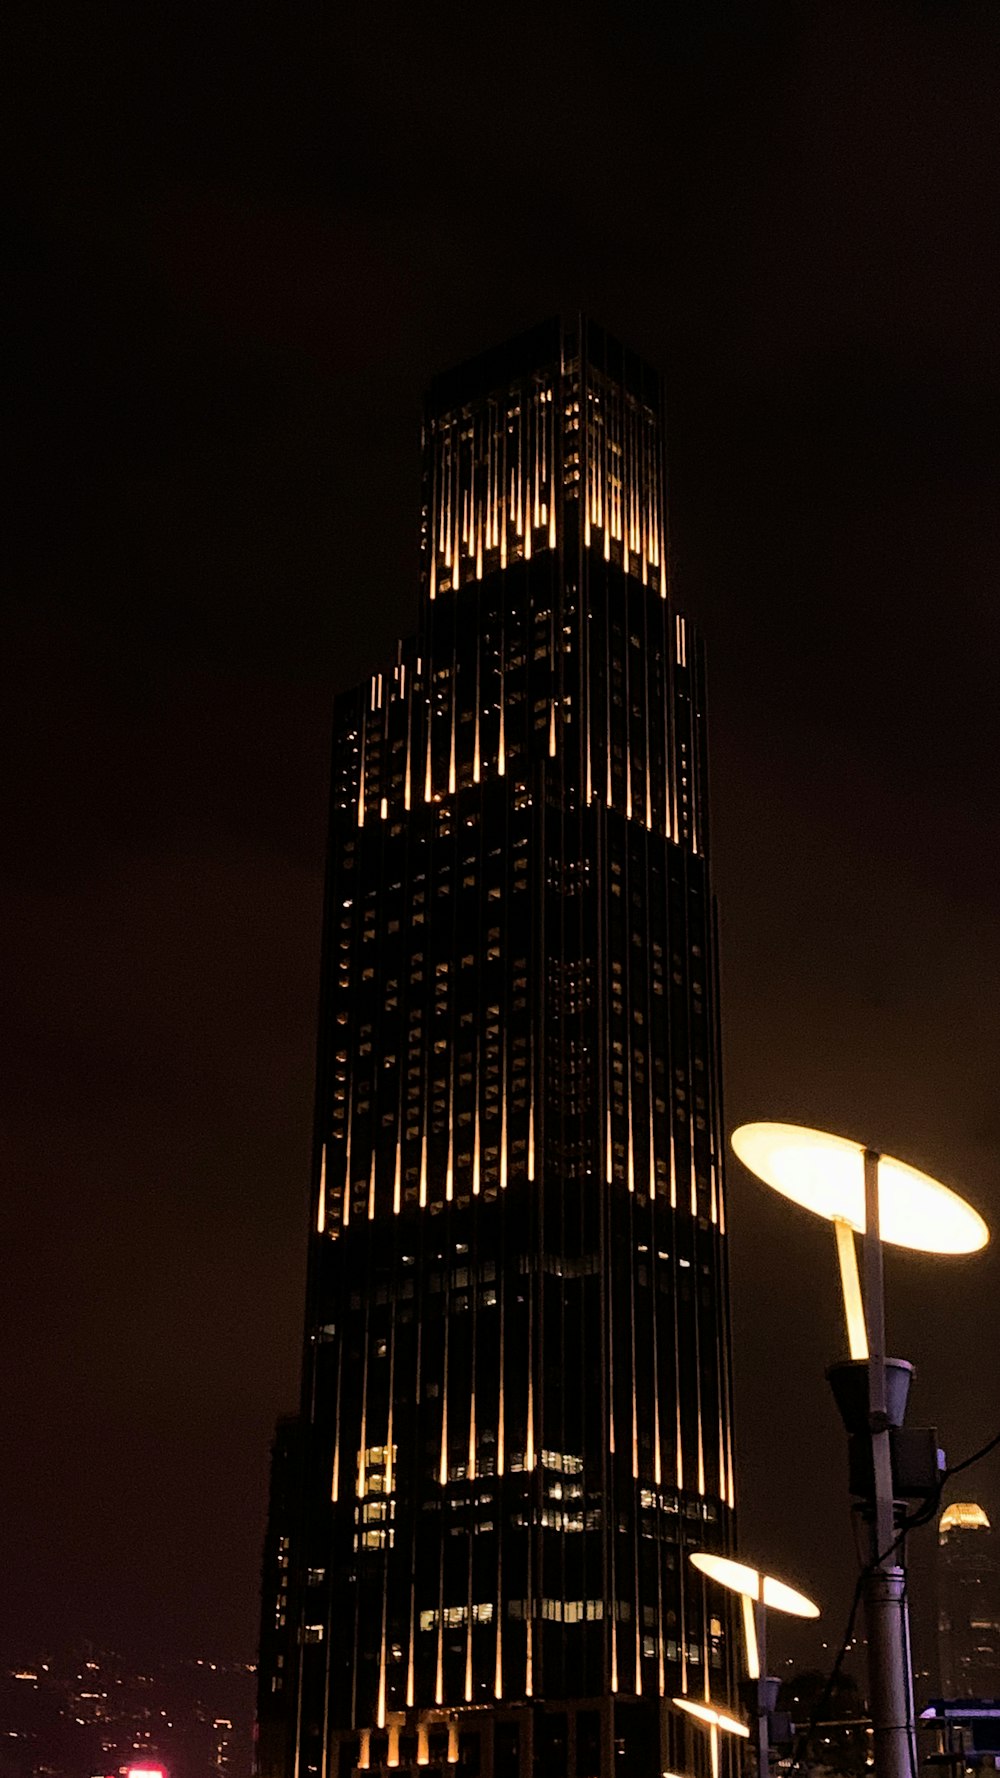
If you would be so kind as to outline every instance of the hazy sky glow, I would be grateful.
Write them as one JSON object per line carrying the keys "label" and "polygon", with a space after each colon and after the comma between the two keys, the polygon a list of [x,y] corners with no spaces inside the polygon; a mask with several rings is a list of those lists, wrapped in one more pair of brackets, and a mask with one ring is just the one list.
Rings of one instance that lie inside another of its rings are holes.
{"label": "hazy sky glow", "polygon": [[[297,1396],[330,710],[333,691],[383,659],[415,619],[419,398],[431,373],[562,307],[583,306],[668,373],[675,594],[709,638],[716,889],[721,901],[727,1120],[786,1119],[867,1139],[951,1184],[1000,1225],[996,886],[998,579],[997,113],[1000,13],[990,5],[736,5],[706,0],[664,9],[656,34],[595,6],[564,13],[458,7],[313,10],[42,5],[20,6],[16,261],[25,276],[16,418],[15,558],[4,693],[2,928],[9,938],[4,1069],[4,1468],[0,1490],[4,1652],[79,1633],[157,1652],[253,1654],[269,1428]],[[853,1576],[840,1430],[821,1374],[842,1340],[831,1232],[731,1164],[729,1180],[742,1530],[747,1560],[795,1580],[840,1628]],[[890,1347],[917,1364],[911,1419],[936,1422],[952,1458],[1000,1425],[997,1242],[967,1259],[887,1255]],[[961,1490],[1000,1517],[1000,1461],[992,1459]],[[774,1623],[773,1651],[816,1647],[817,1629]]]}

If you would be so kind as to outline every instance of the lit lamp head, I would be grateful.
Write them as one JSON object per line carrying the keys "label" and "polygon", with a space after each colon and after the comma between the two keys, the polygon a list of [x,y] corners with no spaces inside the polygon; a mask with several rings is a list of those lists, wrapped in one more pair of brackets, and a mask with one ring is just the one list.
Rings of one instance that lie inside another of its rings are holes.
{"label": "lit lamp head", "polygon": [[749,1729],[737,1718],[709,1703],[701,1703],[686,1697],[674,1697],[672,1701],[674,1705],[710,1727],[745,1738],[749,1738]]}
{"label": "lit lamp head", "polygon": [[819,1608],[811,1600],[786,1584],[747,1565],[709,1552],[691,1552],[691,1564],[711,1579],[741,1597],[748,1674],[751,1679],[760,1678],[760,1655],[754,1605],[805,1618],[819,1617]]}
{"label": "lit lamp head", "polygon": [[[790,1124],[761,1122],[738,1127],[731,1139],[734,1151],[747,1170],[787,1198],[834,1223],[852,1359],[866,1358],[868,1350],[853,1234],[865,1232],[865,1145],[824,1132]],[[926,1253],[959,1255],[977,1251],[987,1244],[990,1233],[982,1217],[953,1190],[894,1157],[878,1155],[878,1238],[890,1244]]]}

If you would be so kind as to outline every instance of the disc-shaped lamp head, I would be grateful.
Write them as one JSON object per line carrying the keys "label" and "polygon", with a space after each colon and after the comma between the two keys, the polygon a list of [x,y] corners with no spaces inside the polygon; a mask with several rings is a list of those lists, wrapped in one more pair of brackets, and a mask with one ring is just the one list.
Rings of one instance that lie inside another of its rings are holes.
{"label": "disc-shaped lamp head", "polygon": [[779,1580],[761,1573],[754,1568],[731,1559],[707,1552],[693,1552],[689,1558],[694,1566],[726,1588],[752,1600],[762,1602],[766,1607],[804,1618],[819,1617],[819,1608],[807,1597]]}
{"label": "disc-shaped lamp head", "polygon": [[749,1728],[726,1712],[719,1709],[710,1703],[701,1703],[685,1697],[674,1697],[672,1701],[674,1705],[705,1723],[708,1727],[717,1729],[746,1738],[749,1738]]}
{"label": "disc-shaped lamp head", "polygon": [[[732,1148],[748,1170],[784,1196],[819,1215],[863,1233],[865,1229],[864,1145],[821,1131],[783,1123],[756,1123],[740,1126],[732,1136]],[[938,1254],[962,1254],[977,1251],[987,1244],[990,1233],[982,1217],[953,1190],[905,1163],[885,1155],[879,1155],[879,1232],[883,1241],[909,1249]]]}

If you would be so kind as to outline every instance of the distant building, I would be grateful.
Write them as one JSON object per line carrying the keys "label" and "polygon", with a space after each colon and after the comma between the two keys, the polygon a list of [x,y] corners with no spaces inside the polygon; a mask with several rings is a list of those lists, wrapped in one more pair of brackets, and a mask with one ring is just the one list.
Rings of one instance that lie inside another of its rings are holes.
{"label": "distant building", "polygon": [[955,1503],[946,1508],[939,1521],[939,1637],[942,1688],[946,1698],[1000,1698],[1000,1556],[996,1535],[983,1508],[975,1503]]}
{"label": "distant building", "polygon": [[[462,1766],[470,1778],[648,1778],[707,1759],[707,1737],[670,1706],[675,1693],[730,1702],[734,1659],[729,1596],[690,1569],[690,1548],[733,1549],[734,1492],[715,914],[710,873],[702,648],[667,586],[664,396],[659,375],[590,322],[553,322],[434,381],[424,419],[419,631],[388,666],[336,700],[304,1367],[302,1528],[279,1534],[273,1482],[271,1568],[263,1604],[279,1630],[283,1554],[291,1557],[284,1612],[297,1605],[294,1771],[301,1778]],[[262,1707],[288,1687],[261,1641]],[[258,1772],[276,1775],[261,1719]]]}

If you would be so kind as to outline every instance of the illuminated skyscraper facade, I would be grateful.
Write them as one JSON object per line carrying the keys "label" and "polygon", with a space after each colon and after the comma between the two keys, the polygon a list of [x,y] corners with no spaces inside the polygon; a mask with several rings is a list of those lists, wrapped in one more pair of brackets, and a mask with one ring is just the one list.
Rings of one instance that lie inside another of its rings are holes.
{"label": "illuminated skyscraper facade", "polygon": [[943,1696],[951,1699],[966,1697],[997,1699],[1000,1695],[1000,1551],[986,1511],[976,1503],[966,1502],[950,1504],[941,1515],[938,1528],[939,1634]]}
{"label": "illuminated skyscraper facade", "polygon": [[725,1607],[685,1561],[688,1547],[732,1547],[733,1479],[716,947],[709,873],[703,671],[699,641],[669,599],[662,394],[659,376],[590,323],[551,323],[435,381],[424,418],[419,630],[390,667],[336,701],[303,1400],[304,1498],[295,1554],[292,1759],[298,1777],[455,1763],[501,1778],[530,1772],[596,1778],[615,1769],[652,1777],[685,1752],[671,1695],[729,1697],[732,1665]]}

